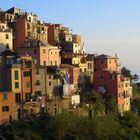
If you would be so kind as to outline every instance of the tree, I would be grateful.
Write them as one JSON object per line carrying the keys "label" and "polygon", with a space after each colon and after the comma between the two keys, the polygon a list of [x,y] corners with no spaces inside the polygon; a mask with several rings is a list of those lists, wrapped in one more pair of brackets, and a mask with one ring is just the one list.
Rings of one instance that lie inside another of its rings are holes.
{"label": "tree", "polygon": [[129,77],[131,81],[135,81],[134,82],[139,80],[139,76],[136,74],[132,75],[130,70],[125,67],[122,67],[121,72],[124,77]]}
{"label": "tree", "polygon": [[106,109],[106,113],[111,112],[117,113],[118,112],[117,107],[117,105],[115,97],[114,97],[111,95],[106,95],[105,100]]}
{"label": "tree", "polygon": [[136,74],[134,74],[133,77],[132,77],[134,81],[138,81],[139,80],[139,76]]}

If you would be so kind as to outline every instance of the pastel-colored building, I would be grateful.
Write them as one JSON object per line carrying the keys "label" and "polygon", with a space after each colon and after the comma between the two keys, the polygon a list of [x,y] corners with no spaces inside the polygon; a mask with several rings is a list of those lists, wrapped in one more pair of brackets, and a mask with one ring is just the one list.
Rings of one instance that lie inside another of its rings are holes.
{"label": "pastel-colored building", "polygon": [[6,23],[0,23],[0,53],[8,49],[13,50],[13,39],[12,30],[8,28]]}
{"label": "pastel-colored building", "polygon": [[47,86],[46,88],[47,80],[47,70],[46,66],[44,66],[36,65],[35,69],[34,73],[35,72],[34,76],[35,74],[35,82],[34,80],[35,86],[35,94],[36,98],[38,96],[46,95],[47,93]]}
{"label": "pastel-colored building", "polygon": [[82,43],[81,35],[74,34],[73,36],[72,34],[72,42],[80,44]]}
{"label": "pastel-colored building", "polygon": [[94,58],[94,60],[95,70],[106,69],[112,70],[115,71],[119,71],[119,65],[120,67],[119,62],[118,60],[119,60],[117,56],[113,56],[103,55],[105,54],[97,56]]}
{"label": "pastel-colored building", "polygon": [[79,54],[83,54],[84,53],[84,49],[82,45],[83,44],[78,43],[68,42],[64,42],[61,46],[62,51],[68,53],[66,52],[70,53]]}
{"label": "pastel-colored building", "polygon": [[4,23],[10,23],[14,21],[15,21],[15,20],[17,16],[17,14],[21,13],[20,12],[20,9],[15,7],[13,7],[9,9],[6,11],[2,11],[4,10],[0,11],[0,21]]}
{"label": "pastel-colored building", "polygon": [[28,102],[29,101],[31,100],[31,96],[35,95],[34,94],[35,86],[33,82],[31,81],[34,81],[34,59],[33,61],[32,57],[26,56],[24,56],[20,58],[12,57],[7,57],[7,62],[6,60],[7,66],[6,70],[7,72],[7,77],[6,75],[7,80],[6,82],[7,86],[7,90],[11,91],[18,94],[17,97],[18,95],[20,99]]}
{"label": "pastel-colored building", "polygon": [[94,67],[94,59],[95,55],[93,54],[88,54],[86,57],[86,70],[87,76],[88,76],[91,83],[93,83]]}
{"label": "pastel-colored building", "polygon": [[129,97],[125,97],[124,100],[124,111],[130,111],[131,107],[131,103],[130,105],[131,101],[131,98]]}
{"label": "pastel-colored building", "polygon": [[61,54],[61,63],[64,64],[77,65],[79,65],[81,62],[81,58],[84,56],[80,54],[68,53],[69,52],[65,53],[67,52]]}
{"label": "pastel-colored building", "polygon": [[28,40],[28,41],[24,43],[24,45],[16,50],[20,56],[22,56],[26,55],[31,56],[37,60],[37,64],[44,66],[59,66],[61,62],[60,54],[60,50],[59,47],[55,46],[52,46],[48,44],[46,44],[38,40]]}
{"label": "pastel-colored building", "polygon": [[15,108],[16,109],[15,103],[15,99],[14,94],[13,92],[8,92],[9,91],[5,92],[0,92],[0,125],[3,123],[12,121],[13,120],[17,120],[17,116],[16,112]]}
{"label": "pastel-colored building", "polygon": [[104,55],[95,56],[94,61],[94,80],[93,84],[94,90],[95,90],[103,94],[111,94],[116,98],[116,102],[118,106],[118,109],[121,114],[124,112],[125,103],[124,98],[124,92],[123,81],[123,77],[120,71],[119,62],[119,60],[117,56],[114,57],[106,55],[102,54]]}
{"label": "pastel-colored building", "polygon": [[130,80],[130,78],[126,77],[123,78],[123,83],[124,97],[124,111],[129,111],[131,106],[130,101],[132,97],[132,88]]}
{"label": "pastel-colored building", "polygon": [[116,99],[116,104],[117,102],[118,108],[120,113],[123,113],[124,109],[124,102],[123,85],[123,81],[121,73],[109,70],[99,70],[94,72],[94,80],[93,84],[94,90],[95,90],[105,95],[105,94],[109,94],[113,95]]}
{"label": "pastel-colored building", "polygon": [[132,88],[130,80],[130,78],[126,77],[124,77],[123,80],[123,85],[124,91],[124,95],[131,97],[132,97]]}

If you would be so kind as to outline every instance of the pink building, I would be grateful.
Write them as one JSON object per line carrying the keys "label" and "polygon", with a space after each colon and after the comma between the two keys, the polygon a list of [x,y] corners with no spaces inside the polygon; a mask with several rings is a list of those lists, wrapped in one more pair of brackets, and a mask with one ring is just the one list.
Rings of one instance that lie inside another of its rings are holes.
{"label": "pink building", "polygon": [[36,59],[38,64],[40,65],[47,66],[59,66],[61,62],[60,53],[60,49],[56,46],[52,46],[48,44],[45,44],[38,40],[29,40],[27,41],[26,41],[22,47],[17,48],[17,50],[15,51],[17,51],[19,55],[24,56],[22,55],[27,55],[31,56]]}

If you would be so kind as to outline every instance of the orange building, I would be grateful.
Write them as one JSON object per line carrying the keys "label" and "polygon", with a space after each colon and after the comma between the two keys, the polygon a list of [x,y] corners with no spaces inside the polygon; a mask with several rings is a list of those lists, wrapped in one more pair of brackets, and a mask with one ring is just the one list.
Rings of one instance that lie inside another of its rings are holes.
{"label": "orange building", "polygon": [[107,69],[115,71],[119,71],[119,66],[118,57],[116,56],[111,57],[113,56],[103,55],[105,54],[97,56],[94,58],[95,71],[98,70],[103,69]]}
{"label": "orange building", "polygon": [[6,60],[7,66],[6,70],[7,72],[7,77],[6,75],[7,81],[6,79],[7,86],[7,90],[11,91],[17,94],[16,96],[20,97],[19,98],[19,100],[23,100],[28,102],[29,101],[31,100],[31,96],[35,95],[34,94],[35,86],[33,82],[31,81],[34,81],[34,68],[35,70],[34,62],[32,58],[33,57],[26,56],[19,58],[7,56],[7,62]]}
{"label": "orange building", "polygon": [[12,92],[0,92],[0,124],[1,124],[5,122],[9,122],[13,120],[16,120],[17,118],[16,109],[15,100],[14,93]]}
{"label": "orange building", "polygon": [[[4,78],[1,75],[0,78],[0,83],[2,83],[3,81],[4,88],[0,86],[0,89],[3,94],[3,91],[12,91],[10,92],[14,94],[8,94],[8,96],[10,96],[8,100],[9,104],[10,104],[11,101],[13,105],[12,106],[14,105],[12,101],[13,101],[15,102],[14,111],[17,113],[16,116],[19,116],[15,118],[21,118],[21,113],[23,109],[23,105],[25,108],[24,108],[26,111],[26,103],[31,102],[35,94],[35,85],[34,83],[35,77],[34,73],[35,67],[34,61],[32,57],[26,56],[19,57],[15,55],[14,56],[10,55],[6,55],[8,56],[2,56],[3,58],[2,57],[3,62],[1,63],[0,64],[0,68],[3,68],[4,74],[3,72]],[[13,99],[14,97],[14,101]]]}

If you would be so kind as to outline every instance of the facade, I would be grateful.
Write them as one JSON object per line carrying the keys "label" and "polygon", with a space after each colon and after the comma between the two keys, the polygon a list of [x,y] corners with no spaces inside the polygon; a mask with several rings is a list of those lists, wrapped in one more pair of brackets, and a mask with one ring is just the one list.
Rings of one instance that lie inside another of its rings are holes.
{"label": "facade", "polygon": [[40,96],[48,94],[47,93],[47,87],[46,89],[47,81],[47,68],[44,66],[36,65],[36,67],[34,72],[35,72],[34,76],[35,74],[35,96]]}
{"label": "facade", "polygon": [[24,116],[22,116],[23,106],[26,111],[26,104],[27,102],[31,102],[32,98],[35,94],[35,86],[33,80],[34,82],[34,61],[31,56],[30,58],[29,56],[19,57],[15,55],[9,55],[5,56],[1,56],[3,57],[1,66],[4,68],[2,69],[6,72],[3,73],[4,77],[1,76],[0,79],[0,83],[3,83],[4,87],[2,85],[0,88],[1,92],[9,92],[9,90],[12,94],[7,95],[9,96],[13,96],[10,98],[14,98],[14,100],[15,104],[11,103],[14,105],[14,111],[16,114],[16,119],[19,119]]}
{"label": "facade", "polygon": [[63,42],[62,47],[63,48],[61,48],[63,52],[68,53],[79,54],[83,54],[84,52],[84,50],[81,44],[77,43],[70,42],[66,41],[68,42]]}
{"label": "facade", "polygon": [[72,35],[72,42],[80,44],[82,43],[81,35],[74,34],[76,35]]}
{"label": "facade", "polygon": [[130,82],[130,78],[123,78],[123,82],[124,96],[124,111],[129,111],[130,109],[130,101],[132,97],[132,87]]}
{"label": "facade", "polygon": [[7,49],[13,50],[13,39],[12,30],[8,28],[6,23],[0,23],[0,53],[6,50]]}
{"label": "facade", "polygon": [[59,44],[60,42],[60,38],[59,38],[61,27],[62,29],[62,25],[60,24],[47,24],[48,28],[48,43],[55,46]]}
{"label": "facade", "polygon": [[110,94],[116,98],[116,102],[118,106],[119,112],[122,113],[123,113],[124,109],[124,104],[123,87],[123,80],[121,74],[118,72],[107,70],[99,70],[94,72],[94,80],[93,84],[94,90],[95,90],[104,95],[109,94]]}
{"label": "facade", "polygon": [[94,74],[94,80],[93,84],[94,90],[95,90],[105,95],[108,94],[109,94],[113,95],[116,99],[117,105],[118,105],[118,109],[121,114],[125,111],[126,105],[128,103],[124,103],[129,101],[124,99],[124,88],[123,84],[124,82],[123,78],[124,78],[119,70],[120,69],[118,59],[116,56],[114,57],[109,56],[105,55],[99,55],[101,56],[96,56],[94,60],[95,69]]}
{"label": "facade", "polygon": [[7,90],[11,91],[18,94],[17,96],[19,96],[21,100],[28,101],[30,101],[32,95],[34,95],[34,83],[31,81],[34,81],[34,63],[31,57],[29,57],[25,56],[27,57],[22,57],[18,59],[14,57],[11,58],[7,57],[7,62],[6,60],[7,66],[7,79],[6,83],[8,86],[7,85]]}
{"label": "facade", "polygon": [[92,55],[87,55],[86,58],[86,70],[87,76],[89,79],[92,84],[93,82],[94,78],[93,80],[94,74],[94,59],[95,55],[93,54],[94,55],[90,54]]}
{"label": "facade", "polygon": [[37,64],[44,66],[59,66],[61,62],[60,53],[60,49],[56,46],[52,46],[48,44],[44,44],[44,43],[38,40],[29,40],[22,46],[24,47],[21,47],[16,50],[18,53],[18,54],[22,56],[27,55],[31,56],[37,60]]}
{"label": "facade", "polygon": [[16,120],[17,118],[16,110],[14,109],[16,109],[15,100],[14,93],[12,92],[0,92],[0,125],[3,123],[13,121],[11,120]]}
{"label": "facade", "polygon": [[95,70],[103,69],[107,69],[115,71],[119,71],[119,66],[120,66],[118,61],[118,57],[116,56],[111,57],[113,56],[103,55],[105,54],[97,56],[96,56],[94,60]]}
{"label": "facade", "polygon": [[84,56],[80,54],[66,53],[62,53],[61,56],[61,63],[64,64],[77,65],[79,65],[81,62],[81,58]]}

